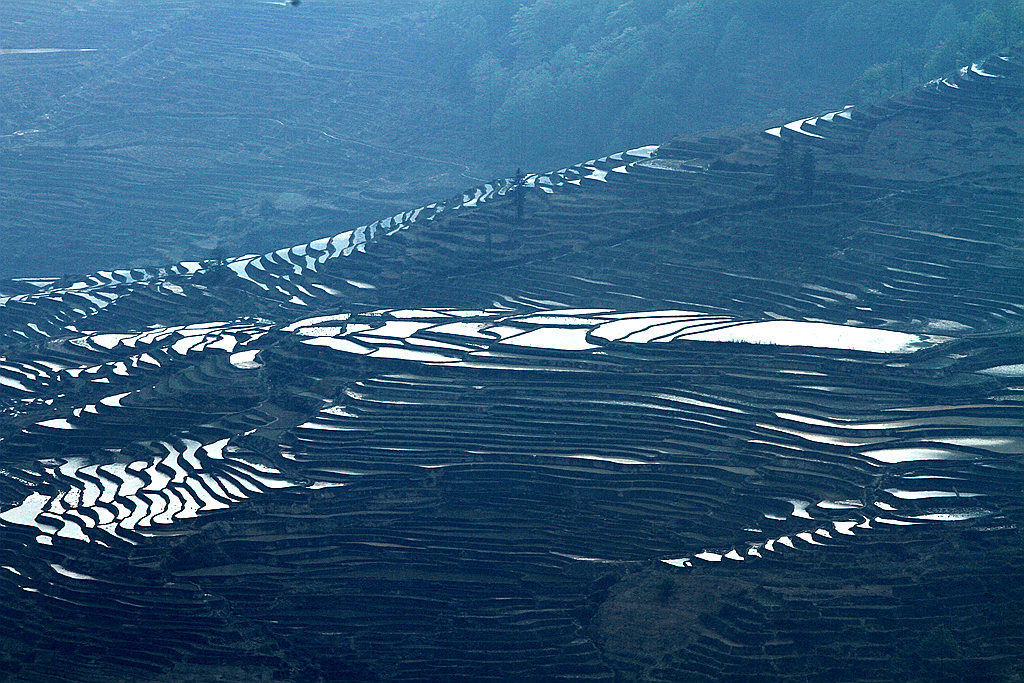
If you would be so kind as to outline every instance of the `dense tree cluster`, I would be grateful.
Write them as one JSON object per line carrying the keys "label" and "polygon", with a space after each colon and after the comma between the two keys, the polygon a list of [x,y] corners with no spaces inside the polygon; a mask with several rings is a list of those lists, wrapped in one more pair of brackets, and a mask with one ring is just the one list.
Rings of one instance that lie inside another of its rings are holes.
{"label": "dense tree cluster", "polygon": [[466,3],[459,0],[430,0],[422,18],[422,48],[440,69],[439,82],[450,86],[449,98],[467,112],[463,124],[497,142],[496,155],[554,163],[641,141],[658,140],[674,133],[750,122],[770,112],[780,117],[822,104],[822,96],[842,98],[841,105],[873,98],[945,72],[972,57],[993,51],[1024,34],[1024,0],[841,0],[833,3],[804,0],[491,0],[485,3]]}

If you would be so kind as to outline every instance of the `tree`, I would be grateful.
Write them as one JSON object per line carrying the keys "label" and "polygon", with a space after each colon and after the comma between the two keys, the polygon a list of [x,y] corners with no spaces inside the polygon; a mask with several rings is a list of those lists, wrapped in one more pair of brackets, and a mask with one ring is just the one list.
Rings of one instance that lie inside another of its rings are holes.
{"label": "tree", "polygon": [[658,597],[662,602],[666,602],[674,595],[676,588],[675,580],[671,576],[666,576],[658,582],[656,591]]}
{"label": "tree", "polygon": [[992,10],[987,10],[976,16],[971,25],[971,31],[966,46],[968,53],[973,57],[979,57],[995,51],[1001,47],[1004,39],[1004,24]]}
{"label": "tree", "polygon": [[816,162],[814,154],[811,149],[806,149],[801,156],[800,165],[800,176],[802,192],[806,198],[811,198],[815,195],[816,179]]}
{"label": "tree", "polygon": [[783,138],[780,144],[779,150],[775,160],[775,187],[776,191],[787,192],[793,187],[795,179],[796,156],[793,144],[789,139]]}

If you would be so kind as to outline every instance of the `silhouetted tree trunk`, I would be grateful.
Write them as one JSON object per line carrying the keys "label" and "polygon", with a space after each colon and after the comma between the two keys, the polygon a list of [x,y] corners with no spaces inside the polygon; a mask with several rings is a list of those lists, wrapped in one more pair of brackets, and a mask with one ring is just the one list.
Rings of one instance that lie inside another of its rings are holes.
{"label": "silhouetted tree trunk", "polygon": [[806,149],[801,157],[800,170],[800,176],[803,195],[808,198],[813,197],[815,193],[816,175],[816,162],[814,154],[812,150]]}
{"label": "silhouetted tree trunk", "polygon": [[794,185],[795,167],[795,152],[793,148],[793,143],[784,138],[781,142],[778,154],[775,160],[775,191],[784,193],[791,191]]}
{"label": "silhouetted tree trunk", "polygon": [[515,188],[516,214],[517,220],[521,221],[523,217],[523,179],[524,177],[520,168],[517,168],[515,178]]}

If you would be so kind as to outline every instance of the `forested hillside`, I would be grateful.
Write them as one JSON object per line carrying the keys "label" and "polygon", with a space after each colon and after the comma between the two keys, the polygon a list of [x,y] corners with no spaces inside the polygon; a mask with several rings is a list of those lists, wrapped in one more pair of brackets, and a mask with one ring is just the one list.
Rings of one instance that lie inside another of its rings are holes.
{"label": "forested hillside", "polygon": [[840,104],[863,102],[944,73],[972,57],[991,52],[1024,34],[1024,3],[1019,0],[867,0],[823,3],[798,0],[505,0],[483,3],[434,0],[431,19],[423,25],[437,40],[431,59],[447,67],[439,76],[450,79],[454,93],[464,92],[467,72],[475,129],[499,143],[510,160],[521,157],[549,162],[599,153],[602,145],[614,147],[725,125],[748,123],[751,118],[784,116],[820,102],[823,92],[845,98]]}

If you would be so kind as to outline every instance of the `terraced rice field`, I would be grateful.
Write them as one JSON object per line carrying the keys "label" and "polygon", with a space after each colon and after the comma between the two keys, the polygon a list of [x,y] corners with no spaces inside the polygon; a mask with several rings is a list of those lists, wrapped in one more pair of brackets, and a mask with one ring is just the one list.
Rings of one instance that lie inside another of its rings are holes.
{"label": "terraced rice field", "polygon": [[314,239],[337,225],[354,225],[449,192],[474,181],[482,161],[460,159],[464,127],[456,111],[448,114],[447,136],[439,136],[429,113],[436,108],[428,64],[423,59],[431,34],[421,26],[423,5],[415,0],[388,0],[376,3],[309,3],[297,12],[270,2],[217,0],[192,4],[168,0],[126,9],[121,3],[25,1],[2,7],[4,88],[0,93],[0,165],[5,171],[0,193],[5,252],[0,277],[60,275],[96,269],[151,265],[256,247],[270,249],[287,239]]}
{"label": "terraced rice field", "polygon": [[[228,678],[764,678],[1014,677],[1023,674],[1022,512],[1024,275],[1022,53],[994,55],[874,107],[840,108],[750,134],[670,141],[519,179],[500,178],[423,207],[276,251],[63,278],[21,278],[0,282],[0,671],[15,679]],[[801,175],[786,164],[811,152],[817,171]]]}

